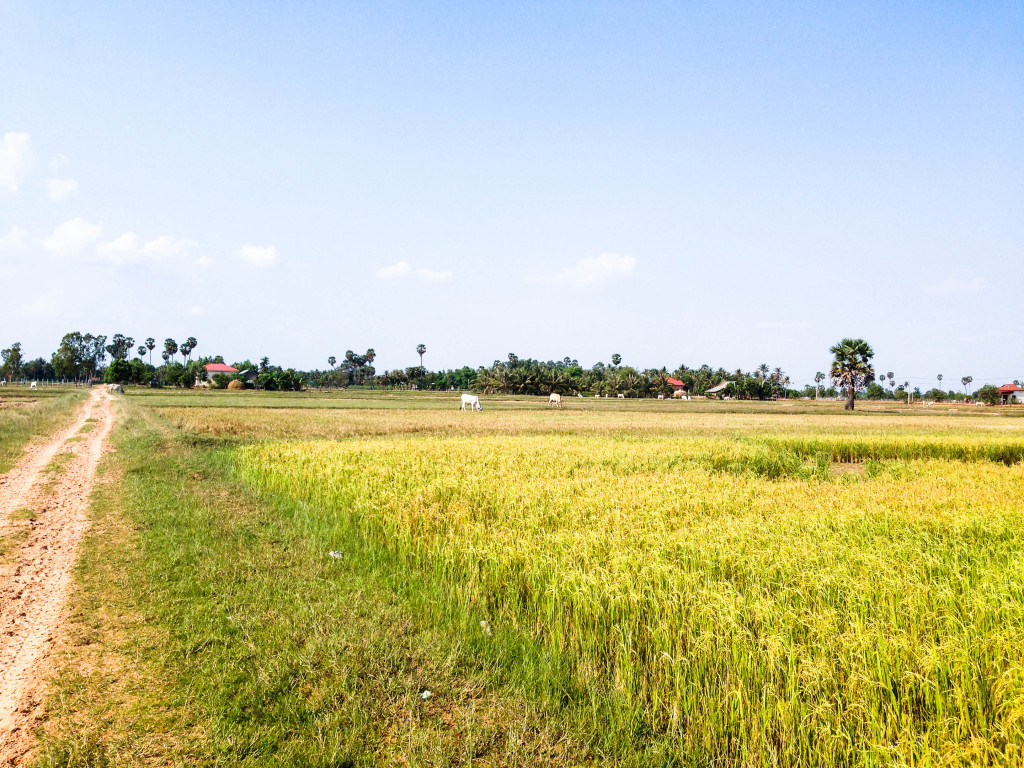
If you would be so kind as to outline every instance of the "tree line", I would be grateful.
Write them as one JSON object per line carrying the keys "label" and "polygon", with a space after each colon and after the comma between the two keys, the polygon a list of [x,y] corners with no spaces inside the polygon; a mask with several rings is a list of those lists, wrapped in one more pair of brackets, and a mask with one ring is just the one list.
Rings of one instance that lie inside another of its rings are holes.
{"label": "tree line", "polygon": [[[371,347],[361,354],[348,349],[340,360],[333,355],[327,357],[328,369],[305,371],[273,365],[265,356],[257,364],[248,359],[231,364],[243,374],[216,374],[210,378],[211,387],[226,388],[235,380],[243,387],[288,391],[311,387],[376,387],[441,391],[468,390],[491,394],[546,395],[553,392],[564,395],[646,397],[669,396],[681,388],[687,395],[699,396],[724,383],[719,395],[736,399],[766,400],[782,397],[845,398],[850,409],[855,399],[911,401],[916,398],[937,401],[960,399],[960,392],[935,387],[925,392],[907,382],[898,383],[892,370],[878,375],[871,364],[874,352],[863,339],[844,339],[830,349],[834,360],[828,374],[817,372],[814,385],[793,390],[789,376],[780,368],[763,363],[750,371],[705,365],[640,369],[623,363],[621,354],[611,354],[609,363],[599,362],[586,368],[573,358],[543,361],[512,354],[487,366],[431,371],[423,365],[427,345],[416,345],[420,365],[378,373],[373,365],[377,353]],[[24,359],[20,342],[0,351],[0,379],[87,381],[102,380],[114,383],[190,387],[206,378],[206,363],[225,363],[221,355],[192,357],[199,343],[193,335],[181,343],[166,337],[161,346],[152,336],[137,345],[134,338],[117,332],[112,336],[75,332],[66,333],[51,358]],[[999,392],[988,384],[974,395],[982,401],[998,401]],[[960,381],[965,396],[970,396],[973,377],[965,375]],[[158,349],[161,363],[153,364],[153,352]],[[940,374],[935,379],[940,386],[944,377]]]}

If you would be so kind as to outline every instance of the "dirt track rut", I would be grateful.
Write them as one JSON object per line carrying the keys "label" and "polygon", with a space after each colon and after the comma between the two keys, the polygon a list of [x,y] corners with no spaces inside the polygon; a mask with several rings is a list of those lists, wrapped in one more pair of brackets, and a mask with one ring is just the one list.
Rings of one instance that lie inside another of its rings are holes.
{"label": "dirt track rut", "polygon": [[[103,389],[95,389],[70,428],[43,445],[31,447],[16,467],[0,478],[0,535],[16,535],[21,528],[27,535],[23,542],[7,552],[0,563],[0,766],[18,766],[33,743],[33,733],[41,716],[41,702],[48,658],[59,631],[80,540],[88,525],[88,506],[97,468],[113,423],[110,397]],[[46,473],[47,466],[61,453],[71,453],[60,472]],[[34,517],[20,520],[11,515],[28,509]],[[78,434],[89,418],[96,420],[90,432]],[[74,436],[85,439],[69,442]]]}

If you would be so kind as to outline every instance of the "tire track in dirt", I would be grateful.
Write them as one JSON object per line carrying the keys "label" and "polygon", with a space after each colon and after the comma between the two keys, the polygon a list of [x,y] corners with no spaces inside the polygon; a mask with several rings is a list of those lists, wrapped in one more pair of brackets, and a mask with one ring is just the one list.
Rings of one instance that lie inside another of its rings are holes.
{"label": "tire track in dirt", "polygon": [[[96,470],[113,424],[110,396],[100,388],[94,390],[72,426],[44,445],[33,447],[15,468],[0,478],[0,525],[9,531],[12,527],[11,513],[25,508],[35,513],[26,540],[6,555],[6,564],[0,571],[0,766],[18,766],[34,742],[34,730],[41,717],[41,703],[48,656],[59,630],[79,544],[88,524],[87,514]],[[43,472],[50,463],[60,452],[72,453],[59,476]],[[90,418],[97,420],[92,430],[83,435],[77,434]],[[68,442],[77,435],[84,440]]]}

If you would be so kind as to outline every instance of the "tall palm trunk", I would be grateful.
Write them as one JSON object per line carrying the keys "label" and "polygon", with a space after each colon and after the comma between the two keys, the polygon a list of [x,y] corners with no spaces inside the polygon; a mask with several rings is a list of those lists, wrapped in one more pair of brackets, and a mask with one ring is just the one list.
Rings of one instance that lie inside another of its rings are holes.
{"label": "tall palm trunk", "polygon": [[851,411],[855,409],[855,392],[854,388],[851,384],[848,388],[847,399],[843,410],[849,410]]}

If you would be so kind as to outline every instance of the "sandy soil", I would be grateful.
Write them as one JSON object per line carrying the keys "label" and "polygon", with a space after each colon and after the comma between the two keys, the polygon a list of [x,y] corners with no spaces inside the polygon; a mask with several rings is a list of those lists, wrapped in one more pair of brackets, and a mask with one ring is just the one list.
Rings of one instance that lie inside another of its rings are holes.
{"label": "sandy soil", "polygon": [[[96,470],[113,423],[110,395],[97,387],[71,427],[45,443],[31,447],[16,467],[0,478],[0,534],[13,535],[21,529],[26,537],[19,545],[7,552],[0,563],[0,766],[18,766],[33,744],[33,733],[42,716],[41,700],[48,659],[59,629],[80,540],[88,525],[87,511]],[[46,472],[47,465],[63,452],[72,454],[59,472]],[[91,431],[79,436],[78,432],[90,418],[97,420]],[[12,518],[13,513],[30,510],[34,518],[23,512]]]}

